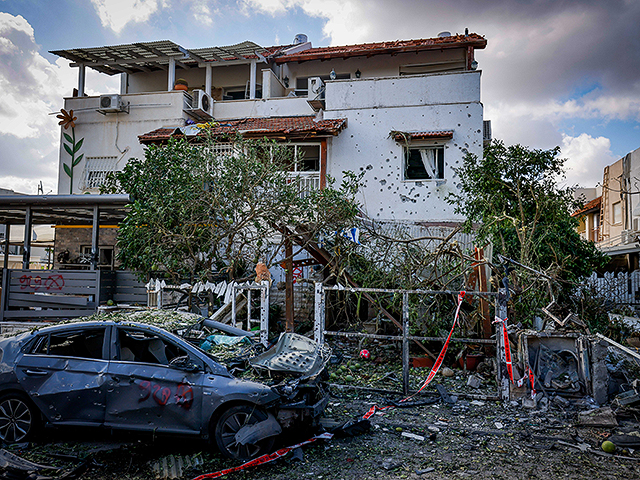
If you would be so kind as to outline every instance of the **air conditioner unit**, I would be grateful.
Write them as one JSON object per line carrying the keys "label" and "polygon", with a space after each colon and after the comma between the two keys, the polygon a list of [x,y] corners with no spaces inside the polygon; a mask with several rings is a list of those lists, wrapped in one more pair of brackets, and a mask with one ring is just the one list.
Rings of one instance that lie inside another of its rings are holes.
{"label": "air conditioner unit", "polygon": [[128,113],[129,109],[129,104],[124,102],[119,94],[108,94],[104,95],[101,95],[99,99],[99,107],[97,111],[103,114],[110,113],[115,113],[124,112]]}
{"label": "air conditioner unit", "polygon": [[208,120],[213,117],[213,106],[214,102],[212,97],[204,91],[199,89],[194,89],[191,95],[191,100],[190,104],[186,109],[187,113],[188,113],[200,120]]}
{"label": "air conditioner unit", "polygon": [[320,77],[309,77],[308,80],[308,99],[312,100],[319,99],[323,99],[325,92],[325,85]]}

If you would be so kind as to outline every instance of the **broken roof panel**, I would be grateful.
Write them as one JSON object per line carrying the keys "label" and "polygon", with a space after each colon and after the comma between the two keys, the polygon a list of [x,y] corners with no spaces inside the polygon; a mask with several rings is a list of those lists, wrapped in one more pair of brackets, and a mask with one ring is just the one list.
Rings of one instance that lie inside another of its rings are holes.
{"label": "broken roof panel", "polygon": [[[293,137],[307,137],[336,136],[347,126],[347,119],[328,119],[316,121],[314,116],[294,117],[249,118],[238,120],[228,120],[214,123],[212,127],[206,129],[214,135],[221,137],[233,135],[238,133],[250,138],[282,136]],[[203,129],[196,126],[187,126],[175,128],[161,128],[139,136],[139,141],[143,144],[164,143],[172,136],[185,136],[189,138],[204,137]]]}
{"label": "broken roof panel", "polygon": [[191,52],[196,54],[204,60],[213,62],[226,61],[259,59],[257,53],[263,56],[270,54],[270,51],[251,41],[246,41],[241,43],[229,46],[215,47],[211,47],[196,49],[192,49]]}
{"label": "broken roof panel", "polygon": [[417,52],[426,50],[467,47],[482,49],[486,47],[487,42],[485,38],[475,33],[467,35],[459,35],[424,39],[402,40],[353,45],[313,48],[287,55],[275,57],[275,63],[301,62],[313,60],[326,60],[334,58],[347,58],[359,56],[370,56],[384,54],[394,55],[400,53]]}

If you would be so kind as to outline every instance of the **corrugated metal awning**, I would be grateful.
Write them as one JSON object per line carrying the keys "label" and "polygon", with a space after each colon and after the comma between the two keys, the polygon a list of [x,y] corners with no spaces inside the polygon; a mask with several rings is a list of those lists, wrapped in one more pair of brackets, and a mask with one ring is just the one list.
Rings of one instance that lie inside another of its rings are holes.
{"label": "corrugated metal awning", "polygon": [[84,65],[100,72],[110,75],[122,73],[135,73],[168,70],[170,58],[175,60],[177,66],[184,69],[195,68],[208,64],[220,63],[226,66],[236,64],[248,64],[268,53],[263,47],[248,41],[228,46],[204,48],[190,50],[168,40],[152,42],[142,42],[131,44],[86,48],[80,48],[49,51],[51,53],[74,62],[72,66]]}

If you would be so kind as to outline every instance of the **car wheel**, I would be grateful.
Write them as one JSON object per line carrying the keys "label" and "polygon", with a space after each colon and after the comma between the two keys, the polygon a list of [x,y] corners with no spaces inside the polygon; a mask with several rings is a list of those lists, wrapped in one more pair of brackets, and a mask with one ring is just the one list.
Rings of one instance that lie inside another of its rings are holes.
{"label": "car wheel", "polygon": [[230,408],[223,413],[216,422],[214,435],[216,443],[219,449],[225,456],[236,459],[245,460],[249,460],[270,452],[275,440],[274,436],[259,441],[254,444],[241,445],[236,443],[235,436],[238,431],[245,425],[251,425],[267,419],[267,413],[257,407],[246,405],[239,405]]}
{"label": "car wheel", "polygon": [[35,430],[38,422],[38,414],[36,410],[25,396],[17,393],[12,393],[0,397],[0,440],[5,443],[16,443],[28,440]]}

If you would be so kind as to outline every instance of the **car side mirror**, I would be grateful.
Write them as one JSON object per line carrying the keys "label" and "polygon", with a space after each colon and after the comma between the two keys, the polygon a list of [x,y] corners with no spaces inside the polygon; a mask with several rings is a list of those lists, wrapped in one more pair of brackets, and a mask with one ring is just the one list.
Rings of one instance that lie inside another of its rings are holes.
{"label": "car side mirror", "polygon": [[193,362],[189,356],[185,355],[185,356],[174,357],[169,363],[169,366],[174,368],[188,372],[196,372],[200,370],[200,366]]}

